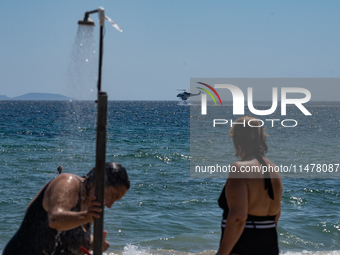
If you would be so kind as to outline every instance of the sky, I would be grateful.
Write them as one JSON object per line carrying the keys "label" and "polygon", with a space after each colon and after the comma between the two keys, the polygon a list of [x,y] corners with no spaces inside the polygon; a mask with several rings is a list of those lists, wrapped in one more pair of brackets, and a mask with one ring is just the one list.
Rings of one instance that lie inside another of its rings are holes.
{"label": "sky", "polygon": [[[0,48],[0,95],[14,97],[33,92],[62,94],[80,99],[96,99],[98,64],[94,63],[90,87],[78,83],[76,87],[70,81],[70,68],[78,26],[77,21],[83,17],[85,12],[96,9],[100,6],[105,7],[105,13],[124,30],[121,34],[106,21],[105,26],[104,49],[102,76],[102,89],[107,92],[110,100],[177,100],[178,89],[190,89],[190,78],[340,78],[340,30],[340,0],[319,1],[309,0],[233,0],[105,0],[100,1],[88,0],[53,1],[31,0],[0,1],[0,29],[1,33]],[[94,14],[90,16],[96,23],[93,32],[95,46],[98,50],[99,28],[98,16]],[[81,71],[72,75],[82,75]]]}

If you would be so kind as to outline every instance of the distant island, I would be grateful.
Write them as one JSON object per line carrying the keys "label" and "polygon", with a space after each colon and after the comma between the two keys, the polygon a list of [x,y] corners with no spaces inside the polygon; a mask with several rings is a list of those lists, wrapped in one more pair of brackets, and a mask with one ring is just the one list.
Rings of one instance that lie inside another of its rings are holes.
{"label": "distant island", "polygon": [[43,93],[28,93],[23,95],[11,98],[4,95],[0,95],[0,100],[76,100],[76,99],[65,96],[59,94]]}

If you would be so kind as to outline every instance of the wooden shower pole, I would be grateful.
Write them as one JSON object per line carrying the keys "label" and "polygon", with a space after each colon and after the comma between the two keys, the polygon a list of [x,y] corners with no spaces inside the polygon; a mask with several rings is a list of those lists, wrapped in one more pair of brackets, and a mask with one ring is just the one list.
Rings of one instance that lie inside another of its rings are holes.
{"label": "wooden shower pole", "polygon": [[97,106],[98,110],[97,117],[97,130],[96,153],[96,161],[95,184],[95,195],[97,199],[101,204],[102,211],[100,214],[100,218],[94,219],[94,230],[93,255],[102,255],[103,234],[104,216],[104,204],[105,182],[105,172],[106,150],[106,141],[107,119],[107,101],[108,97],[106,92],[101,90],[102,56],[103,58],[103,30],[105,18],[104,8],[100,8],[98,9],[100,21],[100,42],[99,59],[98,82],[98,97]]}

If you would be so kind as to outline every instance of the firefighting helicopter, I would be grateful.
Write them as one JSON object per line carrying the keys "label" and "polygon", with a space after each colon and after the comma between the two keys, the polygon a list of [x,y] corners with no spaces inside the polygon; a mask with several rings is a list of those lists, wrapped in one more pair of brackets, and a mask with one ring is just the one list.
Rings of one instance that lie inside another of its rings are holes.
{"label": "firefighting helicopter", "polygon": [[195,96],[197,96],[201,94],[201,90],[199,93],[195,94],[194,94],[187,92],[189,90],[183,89],[179,89],[177,90],[184,91],[184,92],[178,94],[177,97],[180,97],[186,104],[186,100],[190,97]]}

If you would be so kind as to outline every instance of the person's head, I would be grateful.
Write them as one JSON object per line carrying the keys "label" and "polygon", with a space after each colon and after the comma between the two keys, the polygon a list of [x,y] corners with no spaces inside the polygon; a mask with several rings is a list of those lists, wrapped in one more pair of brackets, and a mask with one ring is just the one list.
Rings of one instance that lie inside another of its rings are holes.
{"label": "person's head", "polygon": [[267,152],[268,148],[266,144],[266,134],[261,126],[261,122],[255,118],[250,116],[244,116],[239,118],[234,122],[241,123],[245,124],[234,124],[229,131],[230,136],[232,137],[237,157],[244,158],[245,156],[257,154],[263,155]]}
{"label": "person's head", "polygon": [[[121,189],[123,185],[125,191],[124,194],[130,187],[130,181],[125,168],[120,164],[115,162],[107,162],[105,165],[105,188],[107,189],[111,187],[112,187],[116,190]],[[95,181],[95,172],[96,168],[93,168],[85,177],[85,186],[87,194],[88,194],[90,190],[94,187]]]}
{"label": "person's head", "polygon": [[62,173],[62,169],[64,169],[60,166],[58,166],[57,170],[60,175]]}

